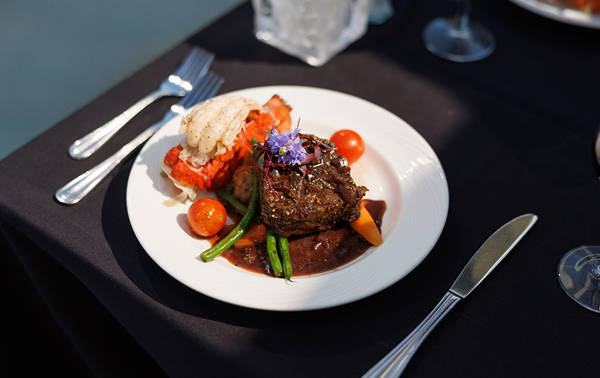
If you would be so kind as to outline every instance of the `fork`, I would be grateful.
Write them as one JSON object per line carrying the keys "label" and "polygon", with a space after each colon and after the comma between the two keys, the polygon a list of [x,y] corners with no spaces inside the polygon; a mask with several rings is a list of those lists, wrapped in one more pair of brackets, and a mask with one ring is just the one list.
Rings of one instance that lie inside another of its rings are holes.
{"label": "fork", "polygon": [[184,113],[187,109],[196,104],[213,96],[218,90],[224,82],[223,78],[211,72],[194,82],[193,90],[184,97],[165,114],[162,120],[151,126],[108,158],[101,163],[77,177],[56,191],[55,196],[56,200],[63,204],[70,205],[77,203],[83,198],[93,189],[124,159],[134,150],[148,139],[160,128],[175,117]]}
{"label": "fork", "polygon": [[194,47],[174,73],[170,75],[163,81],[158,89],[150,93],[119,115],[90,133],[74,142],[69,148],[68,152],[70,157],[77,160],[84,159],[90,156],[102,146],[129,121],[143,109],[158,99],[165,96],[176,96],[180,97],[185,95],[193,89],[191,81],[195,78],[205,75],[214,58],[214,54],[210,53],[203,49]]}

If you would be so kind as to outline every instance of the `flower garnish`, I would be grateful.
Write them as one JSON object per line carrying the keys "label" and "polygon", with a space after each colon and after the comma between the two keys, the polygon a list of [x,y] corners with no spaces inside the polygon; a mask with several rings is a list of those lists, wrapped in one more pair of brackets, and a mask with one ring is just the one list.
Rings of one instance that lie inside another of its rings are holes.
{"label": "flower garnish", "polygon": [[321,140],[313,135],[301,133],[298,126],[291,132],[285,131],[281,134],[274,128],[266,132],[266,139],[262,143],[252,138],[253,154],[257,164],[254,168],[258,168],[263,172],[265,181],[274,195],[276,193],[270,182],[269,171],[276,168],[283,169],[292,172],[297,169],[304,176],[314,173],[307,167],[311,164],[317,163],[321,158],[323,153],[334,151],[335,149],[334,145],[329,142]]}
{"label": "flower garnish", "polygon": [[272,132],[267,141],[267,147],[273,154],[277,158],[277,162],[289,165],[300,165],[305,161],[308,154],[304,147],[302,146],[302,142],[299,135],[300,130],[297,128],[291,132],[285,131],[281,134],[278,133],[277,129],[273,129]]}

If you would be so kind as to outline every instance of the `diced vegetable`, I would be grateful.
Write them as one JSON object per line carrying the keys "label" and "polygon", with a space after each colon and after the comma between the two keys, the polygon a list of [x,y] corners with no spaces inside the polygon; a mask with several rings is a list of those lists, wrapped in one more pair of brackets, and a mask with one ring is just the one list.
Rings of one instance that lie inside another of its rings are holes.
{"label": "diced vegetable", "polygon": [[370,243],[376,246],[380,246],[383,242],[381,234],[376,224],[371,215],[366,208],[362,202],[360,208],[360,216],[354,221],[350,223],[351,227],[359,234]]}

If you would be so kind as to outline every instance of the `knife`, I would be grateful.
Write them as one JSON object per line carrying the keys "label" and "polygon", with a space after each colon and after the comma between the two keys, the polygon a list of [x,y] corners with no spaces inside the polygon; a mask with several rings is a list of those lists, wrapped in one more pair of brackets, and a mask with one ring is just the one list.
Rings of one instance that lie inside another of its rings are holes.
{"label": "knife", "polygon": [[417,349],[433,329],[460,300],[465,298],[477,287],[514,247],[532,227],[539,218],[533,214],[524,214],[506,223],[492,234],[483,244],[472,257],[451,287],[434,309],[412,332],[389,353],[363,375],[363,378],[382,377],[390,378],[399,376],[404,370]]}

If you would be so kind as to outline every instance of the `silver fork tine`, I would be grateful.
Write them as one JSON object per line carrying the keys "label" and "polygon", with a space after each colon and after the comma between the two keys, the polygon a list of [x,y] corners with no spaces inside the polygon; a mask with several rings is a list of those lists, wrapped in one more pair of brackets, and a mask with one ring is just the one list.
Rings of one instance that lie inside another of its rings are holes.
{"label": "silver fork tine", "polygon": [[219,75],[213,86],[209,91],[207,97],[205,98],[212,98],[217,92],[220,88],[224,82],[224,79],[221,77]]}
{"label": "silver fork tine", "polygon": [[193,62],[196,58],[197,56],[203,52],[203,49],[197,48],[199,47],[194,47],[190,52],[186,58],[184,60],[179,66],[173,74],[179,76],[181,76],[183,72],[185,72]]}
{"label": "silver fork tine", "polygon": [[[140,145],[153,135],[156,131],[174,117],[176,113],[173,109],[166,114],[162,121],[151,126],[103,162],[72,180],[60,189],[56,191],[55,196],[56,200],[64,204],[72,205],[78,202],[90,192],[125,158]],[[222,77],[213,73],[208,73],[204,78],[195,81],[195,89],[185,97],[186,101],[180,101],[179,108],[184,103],[190,106],[195,105],[195,103],[209,98],[216,93],[224,81]]]}
{"label": "silver fork tine", "polygon": [[193,48],[177,70],[161,83],[160,88],[154,91],[143,98],[119,115],[90,133],[74,142],[69,148],[69,155],[75,159],[84,159],[90,156],[102,146],[130,120],[143,109],[160,97],[171,95],[177,96],[181,96],[193,89],[192,80],[206,73],[214,58],[213,54],[201,48]]}
{"label": "silver fork tine", "polygon": [[181,99],[178,103],[171,106],[170,111],[165,114],[161,123],[165,123],[178,115],[185,112],[186,108],[191,107],[195,102],[200,100],[191,100],[194,99],[204,99],[208,98],[203,93],[207,93],[206,88],[211,80],[213,73],[209,72],[208,74],[201,77],[199,77],[194,80],[193,87],[194,89]]}
{"label": "silver fork tine", "polygon": [[210,57],[210,54],[206,53],[202,51],[198,50],[194,55],[192,60],[191,58],[184,67],[176,73],[174,75],[186,81],[189,77],[191,72],[195,72],[193,71],[198,69],[196,68],[200,65]]}
{"label": "silver fork tine", "polygon": [[179,104],[185,108],[187,108],[197,103],[200,99],[209,98],[208,94],[211,88],[218,79],[217,75],[211,72],[210,71],[205,77],[206,79],[202,85],[199,91],[192,93],[188,96],[184,97],[184,99]]}
{"label": "silver fork tine", "polygon": [[196,77],[204,75],[208,70],[214,58],[214,54],[209,53],[203,50],[198,53],[197,57],[189,66],[185,71],[181,72],[179,76],[183,80],[190,82]]}
{"label": "silver fork tine", "polygon": [[206,99],[211,98],[221,85],[223,81],[221,77],[213,73],[207,82],[206,86],[201,93],[199,93],[195,96],[190,98],[188,104],[184,107],[188,108],[197,103],[202,99]]}
{"label": "silver fork tine", "polygon": [[207,54],[196,61],[189,69],[185,74],[180,77],[180,81],[181,80],[189,85],[189,88],[193,88],[193,81],[204,76],[207,72],[209,68],[213,61],[214,55],[210,54]]}
{"label": "silver fork tine", "polygon": [[188,95],[183,97],[177,104],[183,107],[187,107],[191,104],[190,99],[197,96],[198,94],[203,92],[208,84],[213,74],[212,72],[208,72],[207,74],[200,78],[196,79],[194,86],[195,90],[191,91]]}
{"label": "silver fork tine", "polygon": [[[219,77],[218,76],[213,74],[209,79],[210,79],[207,83],[206,87],[201,95],[203,99],[204,98],[208,98],[212,97],[210,94],[215,86],[219,79]],[[202,99],[198,98],[191,98],[191,101],[190,106],[195,104],[196,103],[200,100]]]}

